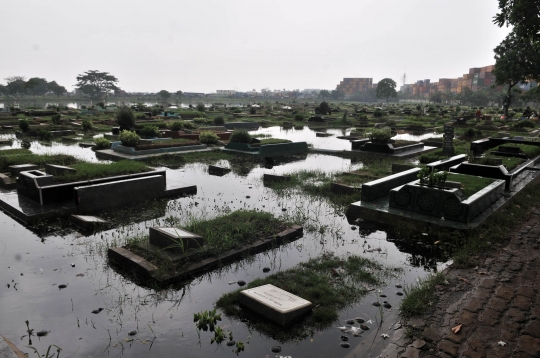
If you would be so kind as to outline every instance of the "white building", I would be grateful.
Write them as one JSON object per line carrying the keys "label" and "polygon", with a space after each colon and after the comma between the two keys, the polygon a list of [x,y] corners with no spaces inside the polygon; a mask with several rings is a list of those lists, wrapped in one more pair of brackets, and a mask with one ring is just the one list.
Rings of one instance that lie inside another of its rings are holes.
{"label": "white building", "polygon": [[216,93],[217,95],[230,96],[234,96],[236,92],[235,90],[217,90]]}

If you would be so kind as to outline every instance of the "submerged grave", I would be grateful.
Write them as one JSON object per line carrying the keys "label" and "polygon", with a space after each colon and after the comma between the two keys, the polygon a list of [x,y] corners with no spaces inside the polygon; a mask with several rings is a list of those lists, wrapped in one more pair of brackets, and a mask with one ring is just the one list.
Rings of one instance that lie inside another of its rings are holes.
{"label": "submerged grave", "polygon": [[[106,177],[95,179],[60,183],[55,179],[56,174],[65,173],[74,173],[74,169],[66,166],[46,165],[46,172],[37,169],[17,171],[22,168],[35,168],[31,163],[13,168],[18,176],[15,191],[4,192],[0,193],[0,208],[27,224],[38,220],[73,214],[83,214],[92,213],[103,209],[131,204],[145,200],[149,200],[178,195],[196,193],[196,185],[189,185],[173,180],[167,180],[165,170],[154,171]],[[52,170],[55,175],[49,174]]]}

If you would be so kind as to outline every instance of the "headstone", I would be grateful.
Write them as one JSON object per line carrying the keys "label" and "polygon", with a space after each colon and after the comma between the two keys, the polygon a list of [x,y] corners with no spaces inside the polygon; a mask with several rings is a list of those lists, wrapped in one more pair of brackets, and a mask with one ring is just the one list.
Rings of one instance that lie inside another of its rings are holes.
{"label": "headstone", "polygon": [[485,125],[493,125],[492,117],[489,115],[485,115],[484,117],[485,121]]}
{"label": "headstone", "polygon": [[444,128],[444,132],[443,139],[444,137],[443,146],[443,155],[452,156],[454,155],[453,139],[454,137],[454,127],[452,126],[446,126],[445,124]]}
{"label": "headstone", "polygon": [[149,242],[152,244],[168,250],[180,252],[185,252],[190,249],[197,249],[203,246],[205,240],[200,236],[182,229],[176,228],[151,227],[149,230]]}
{"label": "headstone", "polygon": [[35,170],[38,169],[38,166],[33,164],[21,164],[19,165],[15,165],[9,166],[10,171],[11,175],[16,177],[18,176],[20,172],[25,171]]}
{"label": "headstone", "polygon": [[312,307],[312,303],[270,284],[269,284],[241,291],[240,299],[240,303],[246,307],[276,323],[285,326],[309,312]]}

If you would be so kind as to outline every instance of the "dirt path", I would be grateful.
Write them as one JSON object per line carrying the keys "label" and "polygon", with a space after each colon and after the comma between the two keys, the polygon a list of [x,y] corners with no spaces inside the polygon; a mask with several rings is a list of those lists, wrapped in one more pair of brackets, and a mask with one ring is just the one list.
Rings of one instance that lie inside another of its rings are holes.
{"label": "dirt path", "polygon": [[[438,288],[437,294],[440,298],[435,311],[423,317],[412,319],[406,325],[409,332],[414,332],[413,337],[407,336],[407,329],[402,329],[397,333],[385,352],[380,357],[389,358],[396,357],[407,358],[422,357],[426,358],[439,357],[540,357],[540,205],[531,210],[530,218],[517,231],[510,235],[507,245],[488,253],[482,264],[473,269],[458,269],[450,267],[447,271],[449,284]],[[452,328],[461,324],[461,330],[456,334],[452,333]]]}

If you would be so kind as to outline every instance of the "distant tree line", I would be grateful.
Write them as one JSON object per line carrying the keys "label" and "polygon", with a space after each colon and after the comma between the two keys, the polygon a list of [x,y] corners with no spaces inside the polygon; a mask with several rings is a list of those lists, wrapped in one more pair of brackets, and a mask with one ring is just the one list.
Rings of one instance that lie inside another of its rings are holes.
{"label": "distant tree line", "polygon": [[20,96],[25,95],[40,96],[51,93],[57,96],[63,95],[68,92],[65,87],[58,84],[54,81],[49,82],[44,78],[33,77],[27,80],[25,76],[12,76],[4,79],[7,83],[6,85],[0,85],[0,94],[7,95]]}

